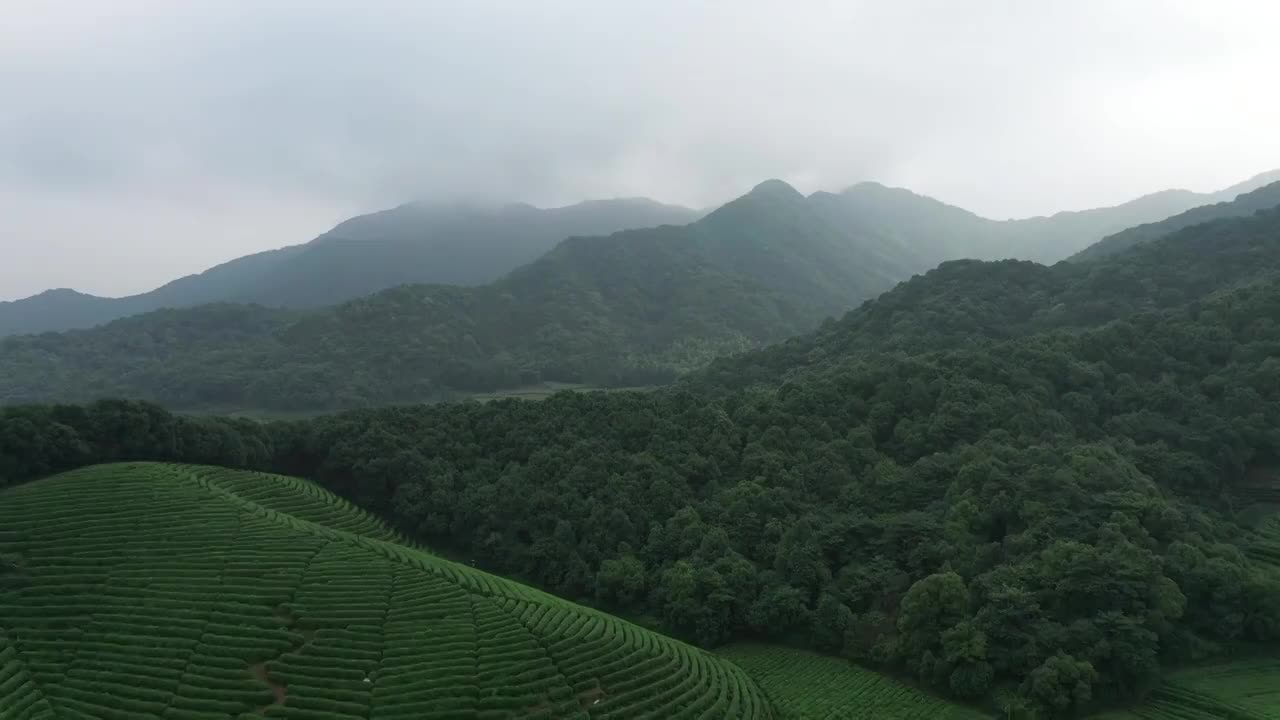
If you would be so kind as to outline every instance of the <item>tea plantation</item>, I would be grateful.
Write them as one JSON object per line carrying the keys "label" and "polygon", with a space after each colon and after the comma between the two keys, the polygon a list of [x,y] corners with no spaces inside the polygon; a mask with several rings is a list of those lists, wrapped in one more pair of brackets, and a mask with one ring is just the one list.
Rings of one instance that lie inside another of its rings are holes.
{"label": "tea plantation", "polygon": [[[1098,716],[1093,720],[1280,720],[1280,660],[1273,657],[1243,657],[1234,661],[1189,667],[1171,673],[1145,701],[1135,707]],[[1258,524],[1258,538],[1248,549],[1249,556],[1258,563],[1280,566],[1280,516],[1273,515]],[[1265,499],[1271,500],[1272,489]]]}
{"label": "tea plantation", "polygon": [[66,718],[93,720],[281,718],[300,720],[426,720],[440,718],[773,718],[774,710],[753,680],[733,663],[612,617],[428,554],[401,542],[381,523],[304,480],[195,466],[138,463],[92,466],[6,490],[0,500],[0,719]]}
{"label": "tea plantation", "polygon": [[1280,720],[1280,660],[1258,658],[1184,669],[1174,673],[1141,704],[1129,709],[1098,716],[1093,720]]}
{"label": "tea plantation", "polygon": [[759,645],[743,644],[723,648],[717,654],[738,664],[757,681],[773,703],[781,720],[857,720],[876,718],[895,720],[983,720],[991,716],[962,705],[936,698],[884,675],[857,666],[844,659],[819,655],[811,652]]}

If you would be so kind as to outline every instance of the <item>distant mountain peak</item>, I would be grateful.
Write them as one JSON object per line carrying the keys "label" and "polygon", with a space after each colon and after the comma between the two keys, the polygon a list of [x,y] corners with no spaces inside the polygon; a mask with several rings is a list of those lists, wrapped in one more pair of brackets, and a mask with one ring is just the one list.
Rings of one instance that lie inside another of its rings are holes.
{"label": "distant mountain peak", "polygon": [[912,192],[901,188],[892,188],[880,182],[871,180],[856,182],[846,188],[841,192],[849,193],[867,190],[898,190],[906,192]]}
{"label": "distant mountain peak", "polygon": [[779,179],[768,179],[756,185],[748,194],[748,196],[766,196],[793,197],[803,199],[804,196],[791,185]]}
{"label": "distant mountain peak", "polygon": [[97,299],[97,297],[86,293],[83,293],[73,289],[72,288],[51,288],[21,300],[53,300],[82,298]]}

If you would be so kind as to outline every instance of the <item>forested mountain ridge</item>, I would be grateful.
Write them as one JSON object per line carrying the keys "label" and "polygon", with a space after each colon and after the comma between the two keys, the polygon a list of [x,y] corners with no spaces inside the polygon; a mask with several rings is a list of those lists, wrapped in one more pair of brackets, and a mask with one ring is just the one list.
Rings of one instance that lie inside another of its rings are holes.
{"label": "forested mountain ridge", "polygon": [[1226,217],[1241,217],[1250,215],[1258,211],[1280,206],[1280,182],[1274,182],[1252,191],[1241,194],[1233,200],[1198,207],[1160,221],[1136,226],[1107,237],[1068,259],[1074,262],[1094,260],[1110,256],[1136,245],[1156,239],[1186,227]]}
{"label": "forested mountain ridge", "polygon": [[[804,371],[776,374],[773,382],[717,383],[638,393],[559,394],[544,402],[468,403],[366,410],[303,422],[259,424],[210,418],[175,418],[154,407],[117,401],[82,407],[17,407],[0,410],[0,474],[14,481],[88,462],[142,458],[267,468],[309,478],[382,515],[413,536],[466,552],[486,569],[514,573],[556,593],[658,618],[666,630],[710,646],[743,637],[804,645],[912,675],[928,686],[1016,717],[1072,716],[1144,695],[1170,665],[1280,644],[1280,571],[1266,560],[1270,541],[1231,520],[1250,470],[1280,464],[1280,210],[1191,227],[1101,263],[1048,268],[1024,262],[958,262],[918,278],[807,338],[715,365],[767,375],[800,350],[829,354]],[[883,351],[872,340],[903,338]]]}
{"label": "forested mountain ridge", "polygon": [[89,330],[0,340],[0,402],[83,400],[114,394],[149,399],[174,407],[246,406],[280,409],[313,409],[438,399],[455,390],[487,390],[545,380],[617,385],[664,382],[717,356],[792,336],[889,288],[910,272],[911,258],[872,252],[815,204],[782,182],[770,181],[694,223],[564,240],[551,252],[494,283],[476,288],[424,285],[398,287],[328,309],[299,313],[249,306],[210,306],[150,313]]}
{"label": "forested mountain ridge", "polygon": [[1116,206],[1077,211],[1066,211],[1047,216],[995,221],[906,189],[888,187],[874,182],[859,183],[838,194],[823,194],[828,205],[856,232],[879,243],[906,248],[922,261],[917,271],[926,270],[944,261],[960,259],[1000,260],[1012,258],[1050,264],[1063,260],[1114,233],[1142,224],[1155,222],[1203,205],[1234,200],[1239,195],[1280,180],[1280,170],[1263,173],[1218,192],[1198,193],[1185,190],[1167,190],[1149,194]]}
{"label": "forested mountain ridge", "polygon": [[1091,327],[1161,309],[1202,301],[1234,287],[1271,279],[1280,273],[1280,207],[1243,217],[1229,217],[1185,228],[1097,263],[1062,263],[1049,267],[1023,261],[953,261],[903,283],[817,331],[748,354],[715,360],[706,370],[689,377],[688,383],[705,388],[736,388],[759,382],[772,385],[852,356],[879,353],[909,353],[965,347],[979,347],[1044,331]]}
{"label": "forested mountain ridge", "polygon": [[164,308],[181,308],[216,302],[252,303],[275,307],[301,308],[331,305],[399,285],[414,283],[482,285],[541,255],[569,236],[608,234],[620,230],[691,222],[698,217],[697,211],[640,198],[587,201],[566,207],[542,209],[518,203],[492,208],[459,204],[410,203],[388,210],[350,218],[310,242],[241,257],[195,275],[180,278],[147,293],[119,298],[101,298],[65,289],[53,290],[22,300],[0,303],[0,336],[91,327],[123,317]]}
{"label": "forested mountain ridge", "polygon": [[[66,289],[51,290],[18,301],[0,302],[0,336],[92,327],[115,319],[163,308],[180,308],[219,301],[295,308],[331,305],[402,284],[483,285],[534,259],[566,237],[606,235],[619,230],[691,223],[700,212],[638,198],[586,202],[561,208],[541,209],[518,203],[492,208],[412,202],[389,210],[351,218],[308,243],[245,256],[142,294],[119,298],[97,297]],[[1228,201],[1280,177],[1274,170],[1213,194],[1168,189],[1113,207],[1057,213],[1053,216],[996,221],[915,193],[870,182],[857,184],[839,193],[816,193],[809,198],[811,209],[840,227],[839,233],[861,246],[870,262],[881,262],[913,272],[922,272],[946,260],[1019,258],[1047,263],[1059,261],[1120,230],[1160,220],[1204,204]]]}

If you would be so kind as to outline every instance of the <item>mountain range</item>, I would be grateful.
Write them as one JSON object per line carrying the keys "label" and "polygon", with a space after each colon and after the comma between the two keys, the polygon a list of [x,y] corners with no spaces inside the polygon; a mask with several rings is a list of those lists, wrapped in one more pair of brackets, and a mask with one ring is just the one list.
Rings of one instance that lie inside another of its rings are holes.
{"label": "mountain range", "polygon": [[1156,239],[1184,228],[1226,217],[1242,217],[1280,205],[1280,173],[1270,173],[1276,181],[1241,194],[1233,199],[1196,207],[1165,219],[1132,227],[1105,238],[1069,258],[1075,262],[1093,260],[1114,255],[1136,245]]}
{"label": "mountain range", "polygon": [[[350,219],[307,243],[245,256],[141,294],[118,298],[95,297],[63,287],[20,300],[0,303],[0,336],[93,327],[116,319],[164,308],[181,308],[214,302],[251,303],[280,308],[308,308],[332,305],[399,285],[424,283],[472,286],[487,284],[546,253],[567,237],[607,235],[620,230],[686,224],[700,217],[701,212],[641,198],[588,201],[562,208],[540,209],[523,203],[492,207],[418,202]],[[1168,189],[1116,206],[1016,220],[992,220],[910,191],[869,182],[857,184],[839,193],[817,192],[809,198],[846,237],[855,239],[872,263],[886,260],[911,272],[922,272],[946,260],[1020,258],[1049,264],[1063,259],[1120,230],[1163,219],[1196,207],[1227,201],[1280,178],[1280,169],[1210,194]]]}
{"label": "mountain range", "polygon": [[1108,236],[1137,225],[1155,222],[1200,206],[1233,200],[1238,196],[1280,180],[1280,170],[1272,170],[1216,192],[1200,193],[1175,188],[1149,194],[1119,205],[1079,211],[1064,211],[1053,215],[1009,220],[994,220],[907,190],[868,182],[854,185],[830,200],[854,232],[878,244],[902,246],[920,258],[921,272],[949,259],[1019,259],[1051,264],[1067,258]]}
{"label": "mountain range", "polygon": [[[0,340],[0,402],[77,401],[124,394],[180,409],[318,410],[434,400],[552,381],[607,386],[663,384],[721,357],[803,333],[943,261],[945,273],[967,266],[945,259],[965,247],[997,258],[1012,234],[983,233],[982,227],[1016,228],[1033,239],[1032,228],[1055,222],[1093,229],[1066,246],[1062,229],[1023,244],[1038,253],[1066,253],[1103,232],[1104,225],[1192,200],[1184,192],[1107,209],[1001,224],[905,191],[864,183],[840,193],[801,194],[782,181],[770,180],[692,223],[565,238],[535,260],[483,285],[404,284],[320,308],[319,292],[356,293],[355,284],[385,282],[395,270],[392,263],[366,275],[376,260],[418,251],[429,256],[414,229],[424,216],[440,225],[441,211],[406,207],[356,220],[307,245],[236,261],[190,281],[192,289],[228,281],[263,304],[213,302],[137,314],[92,329],[11,337]],[[1278,183],[1147,227],[1145,238],[1208,219],[1245,216],[1280,195]],[[500,213],[559,218],[555,233],[587,216],[619,220],[619,207],[662,213],[684,213],[646,201],[613,201],[553,211],[508,207]],[[982,336],[954,313],[977,302],[1008,303],[1008,312],[1026,305],[1025,293],[1011,300],[937,295],[931,312],[956,323],[949,331],[968,338]],[[1071,277],[1088,269],[1013,261],[1019,277]],[[1077,299],[1067,312],[1107,313],[1105,293]],[[497,272],[493,263],[467,263],[452,255],[442,266],[458,277],[463,266]],[[503,243],[535,242],[504,221]],[[352,250],[368,246],[397,249],[393,253],[352,255]],[[330,279],[316,287],[304,281],[320,275]],[[457,234],[440,241],[468,247]],[[805,365],[807,358],[787,358],[792,367]],[[911,334],[895,334],[888,340],[900,343]]]}
{"label": "mountain range", "polygon": [[94,329],[7,338],[0,342],[0,401],[17,402],[54,398],[67,400],[126,394],[182,408],[229,405],[297,409],[436,399],[457,391],[481,391],[547,380],[614,385],[665,382],[720,355],[788,337],[887,289],[911,273],[916,259],[867,246],[834,218],[826,201],[806,197],[777,180],[766,182],[694,223],[567,239],[539,259],[490,284],[472,288],[444,285],[403,285],[325,309],[291,310],[223,303],[157,311],[122,319]]}
{"label": "mountain range", "polygon": [[625,229],[687,223],[700,216],[697,211],[640,198],[588,201],[562,208],[542,209],[525,204],[485,207],[460,204],[410,203],[391,209],[348,219],[310,242],[241,257],[195,275],[183,277],[146,293],[120,298],[97,297],[68,289],[51,290],[23,300],[0,303],[0,336],[91,327],[119,318],[165,308],[179,308],[215,302],[255,303],[275,307],[301,308],[331,305],[401,284],[436,283],[470,286],[489,282],[547,252],[566,237],[602,235]]}

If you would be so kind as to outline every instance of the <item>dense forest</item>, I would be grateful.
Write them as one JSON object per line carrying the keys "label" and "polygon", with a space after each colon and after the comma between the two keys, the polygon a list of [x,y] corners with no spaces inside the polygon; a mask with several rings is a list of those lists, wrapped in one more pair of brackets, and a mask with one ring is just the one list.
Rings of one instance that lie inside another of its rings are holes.
{"label": "dense forest", "polygon": [[409,203],[395,208],[350,218],[309,242],[241,257],[194,275],[179,278],[149,292],[118,298],[98,297],[63,288],[13,302],[0,302],[0,336],[92,327],[125,317],[167,308],[184,308],[209,303],[247,303],[296,308],[332,305],[406,283],[437,283],[468,286],[485,284],[542,255],[566,237],[604,235],[622,230],[692,222],[699,212],[639,198],[585,202],[561,208],[542,209],[520,204],[491,207],[456,204]]}
{"label": "dense forest", "polygon": [[307,421],[270,423],[174,416],[155,406],[116,399],[83,406],[11,406],[0,413],[0,484],[90,462],[142,458],[261,468],[309,477],[389,519],[414,537],[569,597],[656,618],[665,630],[710,646],[740,638],[809,646],[908,674],[942,692],[984,703],[997,692],[1043,714],[1065,714],[1142,696],[1169,665],[1227,653],[1244,643],[1280,641],[1280,570],[1249,560],[1250,531],[1232,521],[1249,489],[1280,464],[1280,210],[1188,228],[1100,263],[1048,267],[1018,262],[949,264],[905,284],[803,338],[719,362],[675,388],[647,393],[560,394],[544,402],[456,403],[359,411]]}

